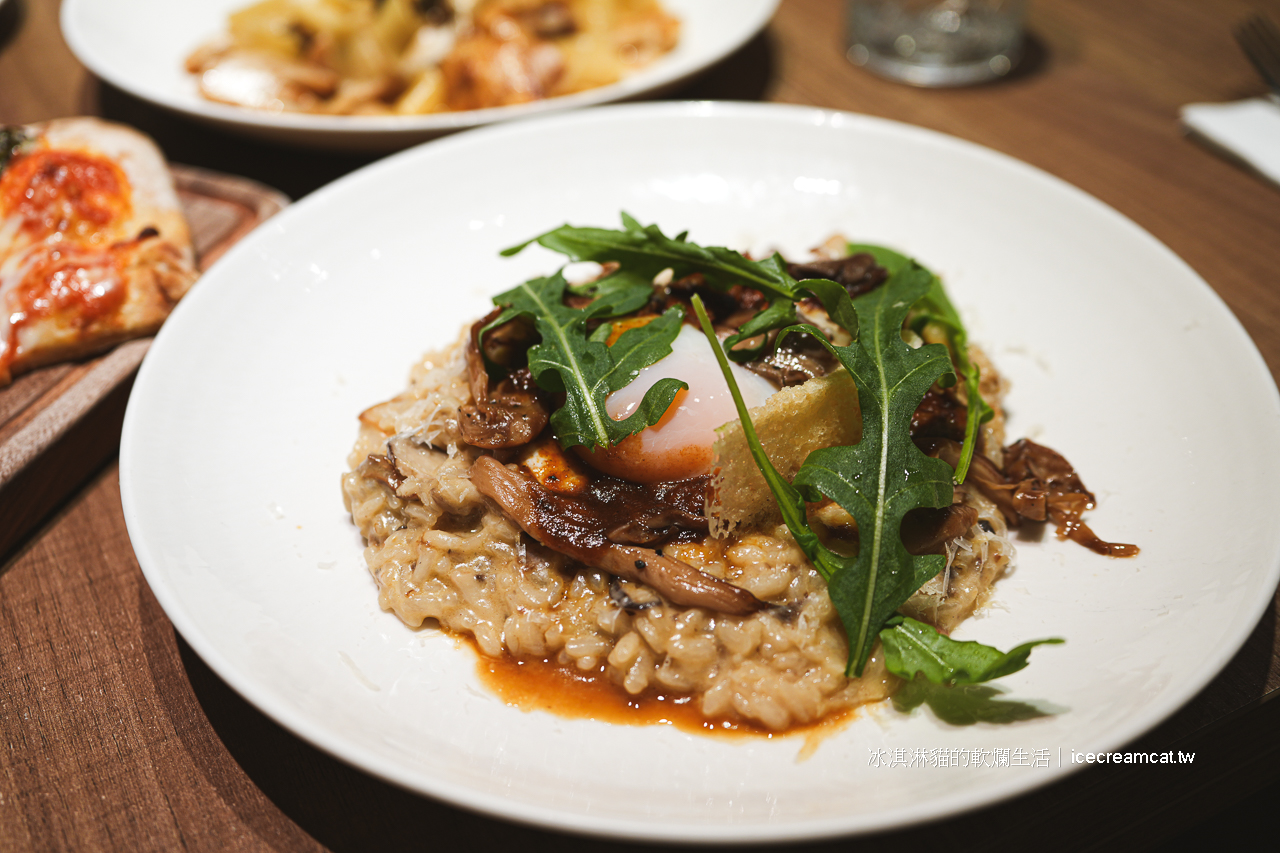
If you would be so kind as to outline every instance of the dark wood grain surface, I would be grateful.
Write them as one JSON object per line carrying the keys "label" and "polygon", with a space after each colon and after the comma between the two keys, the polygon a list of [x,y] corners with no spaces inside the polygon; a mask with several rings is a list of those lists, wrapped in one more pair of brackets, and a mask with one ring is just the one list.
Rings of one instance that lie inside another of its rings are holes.
{"label": "dark wood grain surface", "polygon": [[[140,574],[123,524],[114,462],[67,490],[72,495],[0,558],[0,850],[254,850],[511,849],[532,850],[640,849],[524,828],[426,800],[374,780],[301,742],[241,700],[176,635]],[[672,97],[779,101],[850,110],[911,122],[989,146],[1055,174],[1112,205],[1162,240],[1202,275],[1240,318],[1275,375],[1280,367],[1280,190],[1186,138],[1176,119],[1181,104],[1262,95],[1264,88],[1231,39],[1231,26],[1254,10],[1280,18],[1280,0],[1031,0],[1029,56],[1009,80],[959,90],[918,90],[880,80],[847,64],[842,55],[842,4],[836,0],[784,0],[768,31]],[[1270,815],[1280,774],[1280,655],[1274,607],[1213,684],[1135,747],[1197,752],[1193,766],[1132,768],[1095,767],[1019,799],[925,827],[875,837],[817,845],[815,849],[868,849],[889,843],[977,849],[1145,849],[1228,843]],[[172,160],[254,178],[297,198],[371,159],[289,150],[198,127],[98,82],[71,56],[58,31],[56,0],[9,0],[0,7],[0,124],[88,113],[134,124],[155,137]],[[96,430],[92,440],[117,440],[110,430]],[[119,412],[103,411],[98,423],[111,424]],[[69,472],[77,447],[64,448]]]}

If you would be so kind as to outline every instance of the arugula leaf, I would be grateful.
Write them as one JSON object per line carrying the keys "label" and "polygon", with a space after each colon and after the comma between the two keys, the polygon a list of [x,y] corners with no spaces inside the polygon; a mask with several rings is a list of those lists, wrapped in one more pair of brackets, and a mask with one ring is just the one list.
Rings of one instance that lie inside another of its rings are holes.
{"label": "arugula leaf", "polygon": [[531,317],[542,340],[528,350],[528,366],[537,384],[546,390],[566,393],[565,404],[551,415],[551,424],[562,446],[610,446],[660,420],[680,389],[689,387],[684,382],[669,378],[658,381],[645,395],[638,409],[627,419],[616,422],[605,409],[605,398],[634,379],[641,368],[651,365],[671,352],[671,345],[681,326],[683,311],[676,306],[645,325],[626,330],[611,347],[605,344],[612,326],[605,322],[589,335],[587,322],[616,309],[617,303],[604,297],[580,309],[564,305],[563,297],[567,284],[561,271],[551,276],[533,279],[494,298],[496,304],[506,306],[504,311],[484,328],[482,332],[520,316]]}
{"label": "arugula leaf", "polygon": [[942,634],[928,624],[903,616],[894,616],[879,633],[884,650],[886,667],[894,674],[909,681],[921,672],[932,684],[972,685],[1002,677],[1028,666],[1031,649],[1038,645],[1063,643],[1059,637],[1026,642],[1007,652],[973,641],[956,641]]}
{"label": "arugula leaf", "polygon": [[4,170],[12,157],[19,153],[22,147],[30,141],[26,130],[20,126],[0,126],[0,173]]}
{"label": "arugula leaf", "polygon": [[629,270],[619,268],[611,273],[596,280],[578,285],[569,285],[568,290],[576,295],[593,297],[600,304],[592,306],[592,316],[600,318],[623,316],[637,311],[649,302],[654,293],[652,279],[638,275]]}
{"label": "arugula leaf", "polygon": [[[963,484],[975,450],[978,427],[993,417],[994,411],[980,393],[980,369],[969,360],[967,331],[937,275],[930,273],[930,282],[928,290],[913,307],[908,322],[909,327],[918,333],[927,325],[934,324],[941,328],[946,337],[955,362],[956,372],[965,379],[968,410],[965,434],[960,456],[955,469],[954,482]],[[847,245],[850,253],[865,252],[871,254],[879,265],[885,268],[892,274],[914,265],[923,270],[915,261],[895,251],[879,246],[852,243]]]}
{"label": "arugula leaf", "polygon": [[834,281],[826,279],[807,279],[798,283],[800,287],[817,297],[830,317],[846,331],[852,340],[856,340],[858,336],[859,324],[858,314],[845,287]]}
{"label": "arugula leaf", "polygon": [[917,679],[908,682],[895,692],[892,700],[894,708],[900,712],[909,713],[922,704],[927,705],[937,718],[952,726],[966,726],[978,723],[997,724],[1009,724],[1063,713],[1066,709],[1043,701],[1027,702],[1006,698],[1000,690],[988,685],[935,685],[925,679]]}
{"label": "arugula leaf", "polygon": [[[856,382],[863,419],[861,440],[855,445],[819,449],[810,454],[793,480],[797,489],[812,489],[832,499],[856,519],[860,541],[856,562],[829,579],[829,593],[850,638],[849,670],[860,675],[881,625],[926,581],[941,571],[946,560],[940,555],[910,555],[902,541],[899,527],[906,512],[919,507],[943,507],[952,503],[951,467],[923,454],[910,439],[910,420],[927,390],[941,377],[951,372],[951,363],[945,347],[935,344],[914,349],[900,337],[907,309],[928,289],[929,273],[913,265],[894,272],[882,286],[851,301],[861,329],[857,340],[848,346],[828,345]],[[817,293],[824,303],[834,295],[836,313],[844,313],[837,293]]]}
{"label": "arugula leaf", "polygon": [[666,269],[672,269],[676,278],[696,272],[701,273],[712,286],[724,288],[740,283],[759,290],[771,297],[794,300],[796,293],[795,281],[786,271],[785,261],[777,254],[763,261],[751,261],[735,250],[721,247],[705,247],[685,241],[685,234],[667,238],[656,225],[642,226],[632,216],[622,213],[623,231],[565,225],[502,251],[503,256],[515,255],[534,242],[577,261],[616,262],[634,273],[651,279]]}
{"label": "arugula leaf", "polygon": [[[794,330],[806,331],[825,343],[855,379],[863,418],[862,438],[858,444],[816,450],[804,461],[792,484],[785,481],[763,453],[744,405],[739,404],[739,415],[752,455],[773,492],[787,524],[800,547],[828,581],[828,592],[849,637],[848,672],[861,675],[881,625],[923,584],[942,570],[945,560],[941,555],[911,556],[899,535],[902,518],[911,508],[948,506],[952,500],[951,467],[920,452],[910,438],[910,418],[930,385],[952,368],[944,347],[935,344],[914,350],[900,338],[907,309],[927,288],[927,273],[908,268],[890,277],[882,287],[851,301],[842,287],[814,287],[832,317],[855,317],[863,334],[847,348],[830,344],[815,327],[798,326],[783,330],[781,337]],[[822,495],[832,498],[854,517],[861,537],[857,557],[842,557],[824,548],[806,522],[804,500],[817,500]],[[739,399],[734,379],[718,354],[736,404]],[[706,321],[703,328],[716,351],[721,350]],[[703,321],[700,300],[694,306]]]}
{"label": "arugula leaf", "polygon": [[735,350],[739,342],[795,322],[794,303],[798,293],[795,279],[787,273],[785,262],[778,253],[762,261],[750,260],[737,251],[721,247],[704,247],[687,241],[685,233],[668,239],[656,225],[643,226],[626,212],[621,214],[623,231],[565,225],[501,252],[505,256],[515,255],[534,242],[577,261],[617,262],[632,275],[653,278],[668,268],[678,278],[699,272],[710,286],[724,291],[738,283],[759,290],[768,297],[768,305],[726,341],[731,359],[742,362],[759,358],[765,344]]}
{"label": "arugula leaf", "polygon": [[914,315],[909,322],[912,328],[918,332],[931,323],[942,327],[947,338],[955,363],[957,373],[964,377],[968,404],[965,435],[960,456],[955,469],[955,483],[963,483],[976,448],[977,431],[980,425],[990,420],[995,412],[982,396],[980,389],[980,369],[969,360],[967,331],[941,284],[940,279],[934,274],[929,291],[914,307]]}
{"label": "arugula leaf", "polygon": [[[761,357],[768,347],[767,332],[794,324],[797,318],[795,304],[792,299],[776,299],[766,307],[740,326],[738,331],[725,339],[724,346],[733,360],[741,362],[753,361]],[[760,336],[760,342],[754,346],[738,347],[740,343],[756,336]]]}

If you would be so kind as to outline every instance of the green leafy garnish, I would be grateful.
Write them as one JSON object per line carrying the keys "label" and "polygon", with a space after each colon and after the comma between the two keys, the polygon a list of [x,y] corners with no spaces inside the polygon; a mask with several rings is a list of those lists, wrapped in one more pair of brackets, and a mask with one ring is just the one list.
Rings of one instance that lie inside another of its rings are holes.
{"label": "green leafy garnish", "polygon": [[[860,676],[871,651],[877,632],[898,607],[944,567],[942,555],[912,556],[901,542],[901,516],[918,506],[943,507],[951,501],[950,466],[922,454],[909,439],[910,418],[926,389],[951,366],[942,346],[912,350],[898,333],[912,294],[924,284],[919,276],[909,273],[892,277],[884,286],[852,302],[841,287],[817,295],[832,300],[832,315],[855,312],[874,350],[884,345],[885,352],[871,353],[860,340],[845,348],[827,344],[854,377],[863,414],[862,440],[856,445],[826,448],[810,453],[791,484],[779,474],[763,451],[741,396],[699,300],[693,301],[696,314],[716,353],[736,405],[749,448],[777,502],[785,522],[802,550],[828,582],[828,591],[849,639],[848,673]],[[824,495],[833,499],[856,519],[859,530],[859,551],[855,557],[844,557],[825,547],[808,524],[804,504]],[[817,328],[800,327],[824,341]]]}
{"label": "green leafy garnish", "polygon": [[1041,700],[1030,702],[1007,698],[1001,690],[988,684],[968,685],[935,685],[924,678],[906,682],[893,696],[893,705],[896,710],[909,713],[922,705],[927,705],[937,718],[952,726],[967,726],[979,723],[994,724],[1009,724],[1063,713],[1069,709]]}
{"label": "green leafy garnish", "polygon": [[578,445],[607,447],[659,421],[678,392],[688,384],[672,378],[661,379],[645,395],[637,411],[624,420],[616,421],[605,411],[606,396],[630,383],[640,370],[668,355],[683,318],[683,310],[674,307],[645,325],[625,330],[611,347],[606,344],[613,326],[604,322],[591,331],[588,322],[613,313],[619,300],[601,297],[582,308],[569,307],[562,302],[567,283],[561,271],[551,276],[533,279],[494,298],[495,303],[506,307],[482,332],[519,317],[531,318],[542,340],[528,350],[528,367],[538,385],[548,391],[565,393],[565,403],[551,415],[551,424],[560,443],[566,448]]}
{"label": "green leafy garnish", "polygon": [[[910,418],[933,383],[946,380],[953,368],[946,346],[935,344],[913,348],[902,339],[903,326],[911,307],[929,293],[934,276],[916,263],[897,264],[884,285],[851,301],[845,289],[831,282],[807,281],[799,284],[821,300],[828,314],[856,338],[849,346],[832,345],[813,326],[794,326],[780,331],[779,340],[793,330],[806,331],[825,343],[855,380],[863,419],[861,440],[855,445],[822,448],[809,455],[790,484],[778,473],[764,452],[700,300],[693,304],[734,398],[748,445],[797,543],[828,582],[829,593],[849,640],[848,675],[861,675],[876,638],[902,624],[897,608],[946,565],[943,555],[912,555],[905,549],[900,532],[903,517],[914,508],[948,506],[952,499],[952,469],[943,461],[926,456],[911,442]],[[804,504],[824,496],[833,500],[853,516],[859,528],[859,549],[855,558],[843,557],[824,547],[808,524]],[[1024,666],[1030,645],[1005,654],[985,646],[982,654],[963,644],[966,655],[954,661],[947,677],[997,677]],[[945,661],[953,646],[934,642],[930,647]],[[984,654],[990,665],[978,670],[971,661]]]}
{"label": "green leafy garnish", "polygon": [[[967,331],[936,274],[928,273],[930,277],[929,289],[912,307],[907,325],[918,334],[928,325],[935,325],[943,331],[958,374],[965,379],[968,410],[965,433],[959,460],[954,471],[954,483],[963,483],[976,448],[977,433],[979,426],[992,418],[995,413],[979,392],[980,370],[969,359]],[[884,247],[864,244],[848,244],[849,253],[865,252],[871,254],[878,264],[893,274],[912,267],[925,269],[905,256]]]}
{"label": "green leafy garnish", "polygon": [[649,302],[654,293],[652,278],[646,278],[629,270],[619,268],[610,274],[593,281],[577,285],[569,285],[568,290],[578,296],[593,298],[598,303],[591,306],[593,317],[619,317],[635,312]]}
{"label": "green leafy garnish", "polygon": [[0,126],[0,172],[3,172],[11,158],[17,154],[23,146],[30,141],[27,132],[20,126]]}
{"label": "green leafy garnish", "polygon": [[910,439],[911,418],[928,388],[953,369],[945,347],[936,344],[913,348],[900,336],[907,311],[928,289],[929,273],[918,267],[906,267],[892,274],[883,285],[851,301],[858,320],[858,338],[848,346],[830,346],[857,386],[862,417],[862,437],[858,444],[820,449],[810,454],[793,480],[796,488],[813,490],[837,502],[858,524],[860,546],[855,563],[829,580],[829,593],[850,637],[850,668],[859,675],[871,651],[877,630],[903,603],[945,566],[943,555],[910,555],[902,541],[900,531],[903,516],[912,509],[945,507],[952,502],[952,469],[944,461],[926,456]]}
{"label": "green leafy garnish", "polygon": [[786,272],[784,261],[777,254],[764,261],[752,261],[730,248],[704,247],[687,241],[685,233],[673,238],[666,237],[656,225],[643,226],[628,214],[622,213],[623,231],[564,225],[503,251],[504,256],[515,255],[534,242],[578,261],[615,262],[636,274],[651,279],[668,268],[678,277],[696,272],[702,273],[711,285],[726,289],[735,284],[743,284],[761,291],[770,297],[796,298],[795,280]]}
{"label": "green leafy garnish", "polygon": [[894,616],[879,633],[884,650],[886,668],[900,677],[911,681],[919,672],[935,685],[971,685],[993,680],[1023,669],[1028,665],[1031,649],[1038,645],[1063,643],[1059,637],[1026,642],[1007,652],[973,641],[956,641],[942,634],[930,625],[905,616]]}
{"label": "green leafy garnish", "polygon": [[630,275],[650,281],[668,268],[678,278],[699,272],[711,287],[722,290],[741,284],[758,290],[766,296],[768,305],[725,342],[734,361],[749,361],[759,357],[764,345],[734,349],[739,342],[795,322],[794,302],[798,295],[797,282],[787,273],[785,262],[778,253],[762,261],[754,261],[731,249],[720,247],[704,247],[687,241],[684,233],[672,238],[665,236],[657,225],[643,226],[630,215],[622,213],[623,230],[564,225],[503,251],[504,256],[515,255],[534,242],[577,261],[615,262]]}

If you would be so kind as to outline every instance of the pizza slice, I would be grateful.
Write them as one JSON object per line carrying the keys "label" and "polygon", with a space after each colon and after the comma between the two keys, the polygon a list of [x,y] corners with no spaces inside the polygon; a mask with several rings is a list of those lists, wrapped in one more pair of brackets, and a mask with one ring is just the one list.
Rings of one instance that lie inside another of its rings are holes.
{"label": "pizza slice", "polygon": [[95,353],[124,340],[154,333],[198,275],[189,231],[164,157],[151,139],[130,128],[92,118],[71,118],[0,129],[0,318],[0,386],[8,385],[14,375],[47,364]]}

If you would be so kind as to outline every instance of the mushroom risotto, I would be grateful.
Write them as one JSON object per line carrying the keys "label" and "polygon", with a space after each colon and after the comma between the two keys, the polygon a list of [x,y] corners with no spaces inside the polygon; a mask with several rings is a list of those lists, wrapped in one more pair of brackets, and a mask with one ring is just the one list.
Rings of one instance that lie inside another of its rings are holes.
{"label": "mushroom risotto", "polygon": [[[705,249],[626,219],[623,232],[563,227],[538,238],[543,245],[602,266],[593,280],[573,284],[558,273],[509,290],[451,346],[429,353],[412,370],[406,391],[361,413],[359,435],[343,479],[344,500],[368,547],[364,553],[384,607],[415,628],[430,619],[451,633],[472,637],[483,656],[542,659],[606,680],[631,697],[659,692],[690,697],[706,720],[738,721],[773,732],[811,723],[890,695],[899,682],[920,670],[894,632],[911,629],[933,647],[972,651],[945,636],[974,611],[1015,558],[1007,527],[1029,520],[1052,520],[1060,534],[1117,557],[1137,550],[1099,541],[1079,519],[1094,501],[1063,457],[1027,440],[1004,447],[1001,378],[987,360],[921,299],[892,335],[910,358],[937,357],[942,366],[905,408],[902,452],[924,471],[945,470],[934,492],[905,509],[883,511],[893,541],[883,546],[858,501],[810,471],[826,454],[888,441],[866,415],[872,399],[851,353],[867,333],[875,295],[922,268],[887,250],[830,240],[807,262],[754,261],[721,249]],[[984,680],[1025,666],[1028,645],[984,662],[954,664],[942,681]],[[871,565],[881,589],[860,598],[873,550],[896,554]],[[889,608],[858,623],[850,596],[861,606]],[[798,515],[778,492],[799,489]],[[885,606],[883,588],[909,585]]]}

